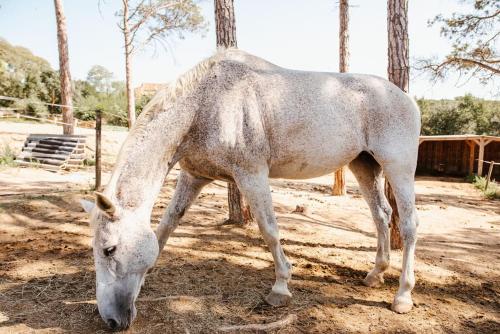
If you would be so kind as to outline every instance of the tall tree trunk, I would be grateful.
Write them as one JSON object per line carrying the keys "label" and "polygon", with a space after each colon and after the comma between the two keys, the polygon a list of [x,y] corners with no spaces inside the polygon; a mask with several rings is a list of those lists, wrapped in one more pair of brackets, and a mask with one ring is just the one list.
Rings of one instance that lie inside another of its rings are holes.
{"label": "tall tree trunk", "polygon": [[59,61],[59,70],[61,90],[61,104],[65,106],[62,109],[62,116],[64,125],[63,126],[63,134],[68,135],[74,135],[74,123],[72,101],[72,86],[69,65],[68,42],[67,35],[66,20],[63,9],[62,0],[54,0],[55,11],[56,15]]}
{"label": "tall tree trunk", "polygon": [[[233,0],[214,0],[215,14],[216,37],[217,47],[221,48],[237,47],[236,30]],[[228,199],[229,217],[226,223],[233,224],[247,224],[252,218],[248,205],[246,205],[240,192],[234,182],[229,182],[228,187]]]}
{"label": "tall tree trunk", "polygon": [[133,89],[132,84],[132,47],[131,42],[130,29],[128,20],[129,16],[129,11],[128,0],[123,0],[123,29],[125,48],[125,55],[126,77],[126,84],[127,106],[127,113],[128,127],[131,128],[134,123],[136,118],[135,107],[135,98]]}
{"label": "tall tree trunk", "polygon": [[[388,30],[388,79],[404,91],[408,93],[409,87],[409,51],[408,28],[408,0],[388,0],[387,16]],[[391,221],[391,249],[402,249],[403,245],[400,233],[400,221],[396,203],[393,192],[386,178],[385,187],[385,193],[393,210]]]}
{"label": "tall tree trunk", "polygon": [[[339,72],[343,73],[348,71],[349,52],[348,45],[349,35],[348,31],[349,19],[348,5],[348,0],[340,0],[339,5]],[[335,172],[334,179],[334,185],[331,193],[335,196],[341,196],[346,194],[346,182],[345,177],[346,167],[342,167]]]}
{"label": "tall tree trunk", "polygon": [[237,48],[236,31],[234,8],[233,0],[215,0],[214,6],[215,8],[216,41],[218,47],[223,47],[227,48],[232,47]]}

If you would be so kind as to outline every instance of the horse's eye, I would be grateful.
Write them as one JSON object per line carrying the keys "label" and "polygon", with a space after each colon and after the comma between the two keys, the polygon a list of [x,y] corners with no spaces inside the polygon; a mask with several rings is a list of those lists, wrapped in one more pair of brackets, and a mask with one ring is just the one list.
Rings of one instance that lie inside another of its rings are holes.
{"label": "horse's eye", "polygon": [[112,247],[105,248],[103,251],[104,255],[107,257],[109,257],[113,255],[116,249],[116,246],[110,246]]}

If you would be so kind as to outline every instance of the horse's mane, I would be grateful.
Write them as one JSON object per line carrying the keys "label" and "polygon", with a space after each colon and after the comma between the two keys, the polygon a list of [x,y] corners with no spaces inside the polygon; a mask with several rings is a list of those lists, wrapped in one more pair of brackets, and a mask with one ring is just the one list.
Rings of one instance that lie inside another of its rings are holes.
{"label": "horse's mane", "polygon": [[145,107],[143,113],[146,114],[140,118],[151,119],[145,115],[152,116],[156,113],[164,109],[164,106],[174,104],[180,97],[185,96],[192,92],[216,64],[227,57],[229,52],[236,49],[222,49],[218,49],[215,54],[201,61],[195,66],[177,78],[174,82],[164,85],[155,95]]}

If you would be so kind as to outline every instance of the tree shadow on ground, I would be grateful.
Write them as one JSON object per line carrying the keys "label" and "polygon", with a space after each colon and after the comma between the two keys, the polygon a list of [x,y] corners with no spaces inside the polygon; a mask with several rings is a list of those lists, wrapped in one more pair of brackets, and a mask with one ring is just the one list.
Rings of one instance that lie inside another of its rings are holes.
{"label": "tree shadow on ground", "polygon": [[[274,279],[274,269],[268,250],[255,227],[225,227],[216,225],[225,217],[224,196],[210,195],[200,200],[162,253],[157,266],[148,276],[140,297],[175,296],[161,300],[137,303],[139,315],[129,333],[186,333],[214,332],[220,325],[270,322],[280,319],[291,313],[297,314],[298,320],[288,327],[281,329],[279,333],[352,332],[394,333],[399,332],[494,332],[500,328],[497,316],[500,311],[499,294],[493,281],[469,281],[457,279],[436,283],[420,278],[415,289],[416,308],[409,315],[401,316],[390,311],[390,304],[398,285],[398,276],[387,274],[385,286],[377,290],[362,286],[362,280],[366,274],[366,264],[346,264],[343,259],[325,258],[317,255],[318,248],[339,248],[351,252],[357,252],[356,256],[365,256],[375,247],[340,245],[308,241],[301,236],[300,226],[307,224],[340,229],[373,239],[374,234],[359,229],[350,221],[339,219],[331,223],[305,216],[295,215],[285,219],[296,220],[297,233],[289,235],[284,242],[287,255],[297,263],[290,286],[294,297],[289,305],[279,308],[268,307],[263,301]],[[33,240],[28,243],[25,239],[0,243],[5,257],[21,261],[59,260],[60,267],[50,269],[45,277],[21,279],[15,275],[15,262],[0,268],[0,331],[61,330],[74,333],[102,332],[107,331],[97,312],[96,305],[87,301],[95,299],[95,282],[90,248],[76,239],[87,238],[86,214],[81,212],[75,198],[58,198],[51,195],[43,198],[51,206],[43,207],[13,201],[4,208],[13,224]],[[494,236],[483,231],[465,231],[455,237],[421,240],[423,257],[434,259],[447,247],[453,247],[452,251],[465,251],[472,246],[479,262]],[[155,211],[156,222],[173,192],[170,188],[163,195]],[[464,275],[459,263],[434,263]],[[83,231],[73,234],[58,228],[65,223]],[[79,268],[77,273],[61,274],[66,267]],[[53,211],[54,205],[62,211],[57,215]],[[60,250],[62,245],[70,246],[71,250]],[[180,244],[182,238],[190,241]],[[452,241],[459,244],[448,245]],[[457,312],[466,309],[467,313]]]}
{"label": "tree shadow on ground", "polygon": [[[411,319],[390,312],[390,297],[394,291],[397,279],[391,279],[387,287],[375,290],[360,285],[360,280],[364,273],[339,265],[333,267],[343,284],[318,279],[316,271],[306,275],[297,274],[291,283],[291,290],[295,297],[288,306],[277,308],[269,307],[263,303],[262,298],[267,293],[274,276],[272,268],[259,269],[219,258],[209,259],[197,257],[194,249],[188,257],[186,253],[169,252],[167,264],[161,263],[147,278],[140,298],[171,296],[163,300],[153,301],[137,301],[139,316],[129,332],[136,333],[170,332],[175,333],[215,331],[217,327],[227,324],[257,323],[280,319],[291,313],[296,313],[299,319],[284,332],[311,332],[310,328],[334,328],[341,332],[347,331],[342,325],[314,316],[316,310],[329,310],[341,316],[357,310],[367,308],[388,320],[391,325],[383,328],[377,327],[377,321],[359,314],[359,320],[371,323],[375,332],[415,331]],[[21,281],[10,280],[8,288],[4,288],[0,296],[0,312],[8,319],[0,323],[0,329],[11,330],[21,325],[26,329],[60,329],[74,333],[100,332],[106,330],[97,312],[96,305],[88,302],[95,298],[94,275],[92,271],[84,270],[75,274],[63,275],[54,274],[48,277]],[[450,317],[461,318],[458,314],[446,314],[449,310],[446,306],[452,304],[472,305],[485,314],[500,311],[498,297],[494,292],[465,284],[441,285],[419,282],[415,290],[416,299],[425,300],[412,311],[412,318],[437,307],[445,314],[436,315],[437,329]],[[492,319],[471,318],[458,321],[459,332],[475,332],[479,329],[498,329],[499,323]],[[162,261],[167,260],[164,255]]]}
{"label": "tree shadow on ground", "polygon": [[478,199],[477,197],[447,194],[416,194],[416,205],[437,205],[446,207],[448,206],[480,212],[495,213],[500,214],[500,201],[496,200]]}

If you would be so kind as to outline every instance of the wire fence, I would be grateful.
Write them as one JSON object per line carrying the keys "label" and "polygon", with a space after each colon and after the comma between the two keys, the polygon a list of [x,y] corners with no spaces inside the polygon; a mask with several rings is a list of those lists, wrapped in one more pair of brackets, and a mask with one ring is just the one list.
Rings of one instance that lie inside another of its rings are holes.
{"label": "wire fence", "polygon": [[74,124],[62,122],[57,121],[48,119],[46,118],[42,118],[33,116],[25,115],[24,114],[15,112],[16,113],[13,113],[5,115],[0,115],[0,118],[9,118],[14,115],[16,118],[20,118],[20,117],[28,119],[41,120],[45,122],[57,124],[66,125],[74,125]]}
{"label": "wire fence", "polygon": [[[43,101],[34,101],[21,98],[0,95],[0,100],[16,102],[23,102],[33,104],[49,106],[61,108],[69,108],[73,110],[76,110],[96,113],[95,109],[85,108],[74,106],[60,104],[41,102]],[[12,112],[12,113],[24,118],[31,119],[42,120],[51,123],[55,123],[63,125],[75,125],[73,124],[65,123],[52,120],[45,118],[36,117],[28,115],[23,114],[18,112]],[[102,110],[102,113],[108,115],[113,116],[125,121],[128,121],[127,117],[107,110]],[[86,121],[75,117],[73,117],[79,121]],[[15,108],[10,108],[11,110],[15,109],[20,110]]]}

